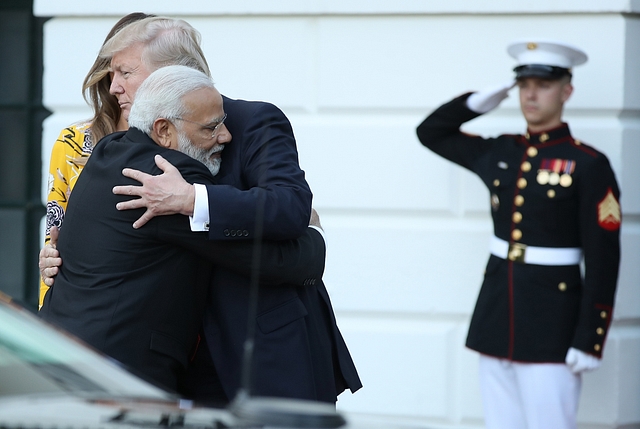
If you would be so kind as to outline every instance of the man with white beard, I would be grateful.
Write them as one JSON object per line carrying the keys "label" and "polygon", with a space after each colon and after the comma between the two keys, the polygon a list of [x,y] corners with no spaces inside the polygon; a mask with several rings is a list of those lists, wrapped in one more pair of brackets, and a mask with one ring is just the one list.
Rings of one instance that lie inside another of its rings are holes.
{"label": "man with white beard", "polygon": [[[70,197],[66,217],[58,239],[57,248],[64,261],[53,285],[46,295],[40,314],[42,318],[65,329],[94,347],[122,363],[134,372],[167,389],[177,391],[197,342],[212,271],[219,266],[245,276],[250,276],[253,251],[253,241],[210,241],[205,232],[191,232],[188,216],[176,215],[155,217],[144,228],[134,229],[132,225],[145,209],[118,211],[115,205],[126,197],[112,194],[113,187],[123,183],[122,168],[132,167],[150,174],[161,173],[154,160],[154,155],[159,154],[172,163],[189,183],[211,183],[220,166],[220,153],[231,140],[231,133],[222,125],[225,118],[222,97],[206,74],[184,66],[166,66],[152,73],[139,88],[129,118],[130,130],[107,136],[95,147]],[[305,285],[320,279],[324,268],[324,240],[317,230],[308,227],[305,235],[295,240],[262,243],[260,281],[271,284]]]}

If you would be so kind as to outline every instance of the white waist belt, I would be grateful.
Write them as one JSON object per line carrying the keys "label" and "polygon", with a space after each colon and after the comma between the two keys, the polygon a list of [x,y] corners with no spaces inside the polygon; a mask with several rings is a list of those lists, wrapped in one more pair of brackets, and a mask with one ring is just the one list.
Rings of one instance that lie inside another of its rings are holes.
{"label": "white waist belt", "polygon": [[529,246],[519,243],[510,244],[506,241],[493,236],[490,243],[490,253],[500,258],[527,264],[546,265],[558,266],[563,265],[574,265],[579,264],[582,256],[582,248],[554,248]]}

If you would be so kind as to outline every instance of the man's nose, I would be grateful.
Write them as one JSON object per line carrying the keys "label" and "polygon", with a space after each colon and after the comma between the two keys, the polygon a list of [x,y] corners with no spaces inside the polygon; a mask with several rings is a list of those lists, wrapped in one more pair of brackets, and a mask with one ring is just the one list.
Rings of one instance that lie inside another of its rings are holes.
{"label": "man's nose", "polygon": [[218,144],[227,144],[231,142],[232,140],[232,136],[225,124],[223,123],[220,128],[216,136],[216,137]]}
{"label": "man's nose", "polygon": [[114,77],[112,80],[109,91],[112,95],[120,94],[123,92],[122,87],[119,83],[117,78]]}

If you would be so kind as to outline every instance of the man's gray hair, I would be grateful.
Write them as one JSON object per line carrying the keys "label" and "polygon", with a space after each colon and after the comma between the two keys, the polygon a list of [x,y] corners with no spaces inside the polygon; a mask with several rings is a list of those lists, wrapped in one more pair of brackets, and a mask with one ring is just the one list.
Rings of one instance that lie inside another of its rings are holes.
{"label": "man's gray hair", "polygon": [[143,44],[141,60],[150,70],[155,70],[168,65],[184,65],[198,70],[210,76],[210,71],[206,60],[200,46],[201,36],[199,32],[184,20],[154,16],[129,24],[123,28],[104,44],[99,54],[100,58],[112,59],[113,55],[137,44]]}
{"label": "man's gray hair", "polygon": [[128,120],[130,126],[135,127],[150,135],[154,122],[161,117],[170,120],[190,114],[183,101],[184,96],[194,91],[205,88],[214,88],[214,84],[210,77],[199,71],[189,67],[180,65],[161,67],[151,74],[142,84],[137,91]]}

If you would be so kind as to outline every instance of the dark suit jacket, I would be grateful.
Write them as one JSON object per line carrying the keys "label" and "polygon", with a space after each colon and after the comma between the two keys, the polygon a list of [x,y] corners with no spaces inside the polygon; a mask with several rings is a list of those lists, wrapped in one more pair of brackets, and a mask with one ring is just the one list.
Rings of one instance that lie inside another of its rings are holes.
{"label": "dark suit jacket", "polygon": [[[64,262],[53,286],[47,294],[40,315],[46,320],[61,326],[96,348],[167,388],[176,390],[178,378],[185,369],[200,327],[213,263],[238,276],[247,275],[252,261],[253,247],[251,242],[225,242],[208,240],[206,233],[191,233],[188,218],[180,215],[156,217],[137,231],[131,224],[142,214],[142,210],[116,211],[115,204],[128,198],[112,194],[113,186],[135,182],[122,176],[121,171],[127,166],[152,174],[162,173],[154,164],[154,155],[159,153],[176,166],[188,182],[211,183],[212,176],[202,164],[179,152],[159,147],[145,134],[134,128],[125,133],[112,134],[99,142],[77,182],[70,199],[66,218],[60,233],[58,248]],[[320,278],[324,268],[324,243],[319,233],[310,228],[300,240],[263,244],[261,265],[261,280],[267,283],[307,284]]]}
{"label": "dark suit jacket", "polygon": [[215,180],[217,185],[208,187],[210,206],[210,225],[209,234],[212,239],[244,239],[255,237],[256,215],[259,203],[264,211],[261,217],[263,226],[262,239],[290,239],[300,237],[308,225],[311,212],[312,193],[305,179],[304,171],[300,169],[293,130],[286,116],[274,105],[262,102],[251,102],[223,97],[224,109],[228,116],[225,124],[232,135],[232,142],[226,145],[222,155],[222,164]]}
{"label": "dark suit jacket", "polygon": [[[209,236],[213,239],[238,240],[254,237],[258,223],[265,238],[288,239],[298,237],[308,225],[312,195],[299,166],[296,145],[291,126],[285,115],[276,107],[268,103],[234,100],[224,97],[224,108],[229,118],[225,123],[233,138],[223,151],[221,169],[215,180],[217,185],[208,187],[211,220]],[[270,287],[260,285],[251,386],[251,393],[257,395],[299,398],[335,402],[337,395],[347,388],[354,392],[362,386],[356,369],[337,325],[326,288],[320,280],[303,287],[287,284]],[[204,323],[206,339],[223,389],[229,401],[235,397],[241,382],[243,341],[246,337],[250,288],[248,279],[223,268],[215,271]]]}

